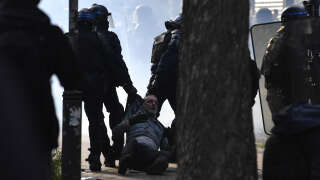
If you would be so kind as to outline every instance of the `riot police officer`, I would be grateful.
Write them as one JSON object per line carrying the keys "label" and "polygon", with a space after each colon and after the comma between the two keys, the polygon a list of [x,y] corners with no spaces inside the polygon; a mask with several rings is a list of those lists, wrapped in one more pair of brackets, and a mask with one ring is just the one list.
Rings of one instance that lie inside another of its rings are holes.
{"label": "riot police officer", "polygon": [[[158,115],[165,100],[168,100],[174,112],[176,112],[176,92],[178,71],[179,55],[180,29],[183,17],[179,16],[175,19],[170,21],[166,21],[165,24],[167,32],[163,33],[156,37],[153,46],[151,61],[152,65],[151,70],[152,74],[149,82],[147,94],[151,94],[155,95],[158,99],[159,106],[158,111]],[[169,143],[173,151],[175,151],[175,140],[176,132],[175,128],[176,124],[175,118],[171,124],[171,128],[168,128],[166,132],[169,140]],[[176,161],[174,159],[170,161]]]}
{"label": "riot police officer", "polygon": [[167,21],[166,20],[165,25],[168,31],[156,37],[153,46],[151,61],[152,65],[151,69],[152,75],[148,86],[148,90],[147,94],[152,94],[157,96],[159,103],[159,113],[165,100],[169,99],[168,100],[175,113],[176,111],[176,91],[177,77],[179,57],[180,28],[182,20],[182,16],[178,16],[175,20]]}
{"label": "riot police officer", "polygon": [[320,137],[320,73],[320,61],[319,57],[320,48],[319,37],[317,33],[319,29],[319,20],[308,17],[305,9],[301,7],[289,7],[283,11],[281,18],[283,24],[275,36],[270,41],[265,53],[261,71],[265,78],[265,86],[267,90],[267,101],[272,114],[272,118],[275,126],[272,130],[272,134],[267,141],[264,154],[263,171],[263,180],[286,179],[295,180],[313,180],[320,179],[320,143],[318,142]]}
{"label": "riot police officer", "polygon": [[[106,66],[106,76],[104,90],[104,97],[105,106],[107,110],[110,114],[109,119],[110,128],[112,129],[121,122],[124,112],[123,106],[120,104],[116,90],[116,87],[122,86],[125,91],[128,95],[128,101],[135,98],[137,91],[133,84],[129,75],[127,67],[123,59],[121,52],[122,51],[119,39],[115,33],[108,30],[109,28],[109,23],[108,18],[110,18],[111,14],[106,7],[94,3],[90,9],[95,15],[95,30],[98,36],[102,43],[106,53],[107,53]],[[112,152],[113,150],[112,158],[105,162],[105,165],[115,167],[114,163],[115,159],[119,159],[123,148],[124,143],[124,139],[123,135],[120,137],[112,136],[113,141]]]}
{"label": "riot police officer", "polygon": [[88,9],[82,9],[78,14],[77,24],[79,32],[75,34],[68,34],[69,37],[74,50],[77,56],[77,61],[83,75],[84,104],[84,108],[89,121],[90,154],[87,160],[89,163],[90,170],[95,171],[100,171],[101,169],[100,156],[103,151],[106,160],[111,157],[111,151],[110,142],[107,133],[107,129],[104,122],[104,116],[102,111],[104,100],[104,95],[105,77],[106,79],[105,70],[106,64],[105,62],[107,58],[105,51],[101,42],[98,37],[96,32],[93,31],[95,20],[94,14]]}

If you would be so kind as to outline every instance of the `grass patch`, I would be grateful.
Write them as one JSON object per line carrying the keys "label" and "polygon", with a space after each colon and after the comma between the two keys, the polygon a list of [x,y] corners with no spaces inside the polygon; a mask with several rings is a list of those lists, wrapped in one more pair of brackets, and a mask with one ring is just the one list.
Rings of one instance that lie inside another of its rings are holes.
{"label": "grass patch", "polygon": [[265,143],[258,143],[257,145],[256,143],[256,148],[260,149],[264,149],[265,147]]}
{"label": "grass patch", "polygon": [[62,155],[61,151],[57,150],[54,150],[52,154],[52,173],[51,180],[61,180],[62,178]]}

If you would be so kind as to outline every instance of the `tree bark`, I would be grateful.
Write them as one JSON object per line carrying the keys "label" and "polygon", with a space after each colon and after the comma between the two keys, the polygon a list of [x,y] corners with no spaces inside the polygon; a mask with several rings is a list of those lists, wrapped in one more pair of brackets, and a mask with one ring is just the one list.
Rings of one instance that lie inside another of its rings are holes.
{"label": "tree bark", "polygon": [[251,85],[249,71],[248,30],[249,8],[249,0],[184,0],[183,9],[182,44],[179,69],[178,92],[178,110],[177,114],[178,132],[178,149],[179,161],[178,180],[200,179],[229,180],[257,180],[256,152],[250,103]]}

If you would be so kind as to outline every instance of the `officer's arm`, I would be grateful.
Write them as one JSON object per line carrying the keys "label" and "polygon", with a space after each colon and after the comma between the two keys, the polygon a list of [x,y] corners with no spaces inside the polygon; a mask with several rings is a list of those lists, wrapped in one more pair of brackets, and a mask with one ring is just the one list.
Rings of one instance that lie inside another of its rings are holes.
{"label": "officer's arm", "polygon": [[136,89],[134,87],[129,74],[128,69],[123,58],[122,53],[121,55],[122,50],[119,39],[115,33],[111,32],[112,33],[113,45],[113,54],[115,59],[114,59],[116,64],[119,78],[118,79],[118,85],[122,86],[124,89],[128,94],[133,93],[133,95],[135,90],[136,92]]}
{"label": "officer's arm", "polygon": [[179,41],[177,39],[173,39],[170,43],[167,50],[165,52],[161,57],[154,78],[153,76],[153,81],[149,87],[147,95],[148,94],[153,94],[157,96],[159,94],[160,88],[160,87],[164,87],[166,85],[173,79],[174,79],[177,72],[179,60],[179,49],[178,45]]}

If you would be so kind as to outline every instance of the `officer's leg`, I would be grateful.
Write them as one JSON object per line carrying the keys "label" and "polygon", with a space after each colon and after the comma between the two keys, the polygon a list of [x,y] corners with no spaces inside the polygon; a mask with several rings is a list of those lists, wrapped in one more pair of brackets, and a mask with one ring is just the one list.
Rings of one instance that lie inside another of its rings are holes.
{"label": "officer's leg", "polygon": [[[104,102],[106,108],[109,113],[109,124],[111,129],[112,129],[118,124],[122,121],[122,117],[124,116],[124,111],[123,107],[119,101],[117,93],[115,87],[111,87],[107,92],[105,95]],[[113,153],[112,158],[108,157],[109,160],[110,158],[110,161],[114,161],[114,159],[119,159],[123,148],[124,142],[124,137],[122,136],[123,137],[114,138],[114,136],[112,137],[113,141],[113,145],[112,147]]]}
{"label": "officer's leg", "polygon": [[90,96],[86,96],[84,100],[84,108],[89,121],[89,127],[90,149],[90,153],[88,159],[90,165],[90,169],[94,171],[99,171],[101,167],[100,159],[100,155],[104,146],[110,146],[110,142],[107,134],[107,130],[105,125],[104,122],[104,117],[102,111],[102,100],[101,100],[97,97]]}
{"label": "officer's leg", "polygon": [[298,141],[298,136],[289,136],[285,137],[281,136],[271,135],[268,139],[266,143],[265,148],[263,162],[263,180],[306,180],[305,165],[305,160],[303,157],[302,148]]}
{"label": "officer's leg", "polygon": [[307,132],[302,135],[301,142],[302,143],[304,144],[304,153],[306,157],[307,163],[308,173],[309,177],[308,180],[319,180],[320,178],[320,141],[319,143],[320,135],[320,127],[316,127],[318,128],[313,128],[312,130],[308,130]]}
{"label": "officer's leg", "polygon": [[176,103],[177,105],[176,96],[176,83],[172,83],[171,87],[173,88],[169,90],[168,89],[167,95],[168,93],[168,100],[171,107],[175,114],[176,114]]}
{"label": "officer's leg", "polygon": [[167,98],[166,94],[163,92],[160,93],[156,95],[156,96],[158,100],[158,108],[157,117],[161,116],[160,115],[160,112],[163,104]]}

